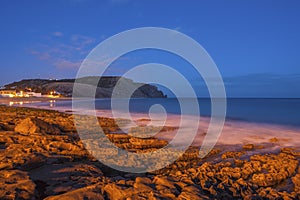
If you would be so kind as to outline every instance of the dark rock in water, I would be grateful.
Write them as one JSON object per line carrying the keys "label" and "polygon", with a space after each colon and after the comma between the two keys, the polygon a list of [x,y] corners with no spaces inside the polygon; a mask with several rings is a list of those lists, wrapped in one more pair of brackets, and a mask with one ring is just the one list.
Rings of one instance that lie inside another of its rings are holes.
{"label": "dark rock in water", "polygon": [[46,134],[55,135],[59,135],[61,132],[59,128],[44,121],[37,118],[33,118],[29,117],[31,118],[27,118],[22,121],[15,127],[15,131],[20,133],[27,134],[39,133]]}

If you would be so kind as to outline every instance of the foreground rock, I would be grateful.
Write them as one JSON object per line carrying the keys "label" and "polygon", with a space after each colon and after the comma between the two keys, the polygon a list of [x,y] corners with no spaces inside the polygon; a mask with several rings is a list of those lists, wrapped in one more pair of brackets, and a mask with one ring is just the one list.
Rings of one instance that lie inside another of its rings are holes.
{"label": "foreground rock", "polygon": [[59,128],[54,125],[52,125],[40,119],[30,117],[32,118],[27,118],[18,123],[16,127],[15,126],[15,131],[24,134],[29,134],[40,133],[44,134],[57,135],[61,133]]}
{"label": "foreground rock", "polygon": [[[160,170],[144,174],[125,173],[117,171],[103,165],[87,152],[76,132],[71,115],[50,111],[22,108],[12,108],[0,106],[0,199],[45,199],[49,200],[60,199],[205,199],[300,199],[300,152],[295,149],[283,148],[278,152],[260,154],[256,153],[258,146],[250,144],[245,145],[238,151],[226,151],[226,147],[219,147],[212,150],[206,158],[200,160],[198,148],[194,147],[189,148],[176,162]],[[153,137],[145,138],[139,138],[125,134],[112,134],[120,131],[113,119],[100,118],[99,122],[106,137],[118,147],[133,152],[139,153],[152,152],[167,145],[166,141],[157,139]],[[113,159],[114,152],[109,148],[100,153],[108,158]],[[89,141],[88,145],[99,145],[98,140],[94,139],[90,131],[87,138]],[[161,154],[154,162],[161,164],[166,158]],[[152,132],[156,127],[144,127],[142,133]],[[158,129],[168,131],[172,128],[163,128]],[[139,129],[135,129],[131,132],[139,133]],[[92,126],[86,125],[87,130]],[[129,157],[127,162],[132,162]]]}
{"label": "foreground rock", "polygon": [[37,196],[36,185],[29,177],[27,172],[22,171],[18,170],[1,170],[0,173],[0,195],[1,199],[36,199]]}
{"label": "foreground rock", "polygon": [[93,186],[89,186],[73,190],[60,195],[52,196],[47,197],[46,200],[62,200],[60,199],[67,200],[83,199],[96,200],[104,200],[104,198],[102,194],[101,193],[101,187],[100,187],[96,185],[91,185]]}

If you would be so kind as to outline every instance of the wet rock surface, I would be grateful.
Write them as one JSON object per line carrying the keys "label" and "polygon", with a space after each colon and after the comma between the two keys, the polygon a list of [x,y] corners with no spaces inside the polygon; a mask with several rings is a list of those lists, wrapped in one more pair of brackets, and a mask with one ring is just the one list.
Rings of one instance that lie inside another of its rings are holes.
{"label": "wet rock surface", "polygon": [[[279,152],[265,153],[257,153],[255,145],[250,144],[242,146],[239,151],[227,151],[225,147],[216,147],[203,159],[199,159],[199,148],[191,147],[173,163],[159,170],[141,174],[121,172],[108,167],[98,161],[85,149],[97,144],[97,140],[93,139],[92,134],[85,138],[88,145],[84,146],[75,129],[72,115],[57,112],[34,109],[8,107],[0,106],[0,199],[45,199],[49,200],[60,199],[300,199],[300,151],[290,148],[281,148]],[[123,133],[113,134],[119,131],[114,119],[99,118],[99,123],[105,138],[112,142],[121,149],[141,154],[155,151],[168,145],[167,141],[157,139],[153,137],[145,138],[138,138]],[[105,146],[101,154],[113,160],[114,150]],[[164,150],[165,154],[160,155],[155,161],[158,165],[164,162],[170,150]],[[129,157],[127,163],[136,162]],[[138,133],[141,129],[135,129],[131,132]],[[161,131],[167,131],[171,128],[162,128]],[[142,128],[143,130],[152,128]]]}

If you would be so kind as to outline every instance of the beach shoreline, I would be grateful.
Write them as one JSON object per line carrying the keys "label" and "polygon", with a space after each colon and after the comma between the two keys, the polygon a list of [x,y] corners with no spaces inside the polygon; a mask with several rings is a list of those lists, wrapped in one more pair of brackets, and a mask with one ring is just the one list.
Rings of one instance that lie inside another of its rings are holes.
{"label": "beach shoreline", "polygon": [[[215,134],[218,139],[216,145],[236,146],[240,146],[252,143],[257,145],[262,144],[270,144],[277,140],[276,144],[280,147],[292,147],[300,150],[300,144],[296,141],[300,141],[300,128],[292,126],[267,123],[261,123],[238,120],[226,119],[221,135]],[[40,109],[51,110],[71,114],[89,115],[93,116],[116,119],[124,116],[124,113],[119,112],[112,113],[112,110],[89,110],[83,109],[73,110],[73,108],[65,107],[59,107],[55,106],[55,103],[63,101],[72,101],[72,98],[0,98],[0,104],[11,106],[24,107]],[[133,123],[131,126],[147,125],[160,126],[164,125],[167,126],[179,126],[182,119],[182,115],[172,114],[168,114],[166,119],[161,120],[161,114],[152,114],[151,119],[147,113],[130,113],[130,116]],[[200,118],[200,123],[192,146],[201,146],[203,141],[203,134],[207,132],[210,121],[210,117],[204,117],[202,116],[199,118],[191,116],[187,116],[186,124],[180,124],[185,128],[184,132],[196,131],[188,128],[191,124],[195,124]],[[156,137],[169,141],[175,136],[176,132],[170,132],[167,134],[157,134]],[[86,99],[77,99],[81,101]],[[42,102],[42,106],[38,104]],[[113,115],[117,113],[117,117]],[[126,131],[128,131],[128,127],[126,127]],[[15,102],[13,104],[8,102]],[[43,104],[47,102],[47,105]]]}

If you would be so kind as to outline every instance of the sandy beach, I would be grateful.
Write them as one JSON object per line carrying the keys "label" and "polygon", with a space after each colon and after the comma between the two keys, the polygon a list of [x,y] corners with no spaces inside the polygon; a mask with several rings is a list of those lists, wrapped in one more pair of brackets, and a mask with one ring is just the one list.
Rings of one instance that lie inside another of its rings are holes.
{"label": "sandy beach", "polygon": [[[278,127],[272,130],[272,126],[255,126],[250,124],[227,122],[215,148],[203,159],[199,158],[199,148],[198,143],[203,136],[203,132],[197,135],[196,140],[190,148],[173,163],[159,170],[145,173],[132,173],[118,171],[107,166],[97,160],[88,150],[100,141],[86,139],[84,145],[78,135],[73,122],[74,115],[51,110],[44,110],[29,108],[0,106],[0,155],[1,159],[0,166],[0,199],[7,199],[165,199],[299,199],[300,191],[300,170],[299,166],[300,154],[298,142],[299,132]],[[170,126],[174,121],[164,127],[157,136],[148,138],[137,138],[121,132],[113,118],[99,117],[99,123],[106,137],[117,146],[125,150],[141,154],[152,152],[166,146],[177,128]],[[108,160],[117,155],[112,149],[106,148],[99,155]],[[126,160],[111,160],[116,164],[139,165],[138,161],[130,158]],[[167,160],[168,151],[161,155],[152,164],[159,166]],[[203,121],[201,131],[205,130],[205,120]],[[148,119],[140,119],[141,124]],[[138,129],[137,131],[145,132],[145,129]],[[87,125],[87,130],[91,127]],[[155,125],[150,127],[155,129]]]}

